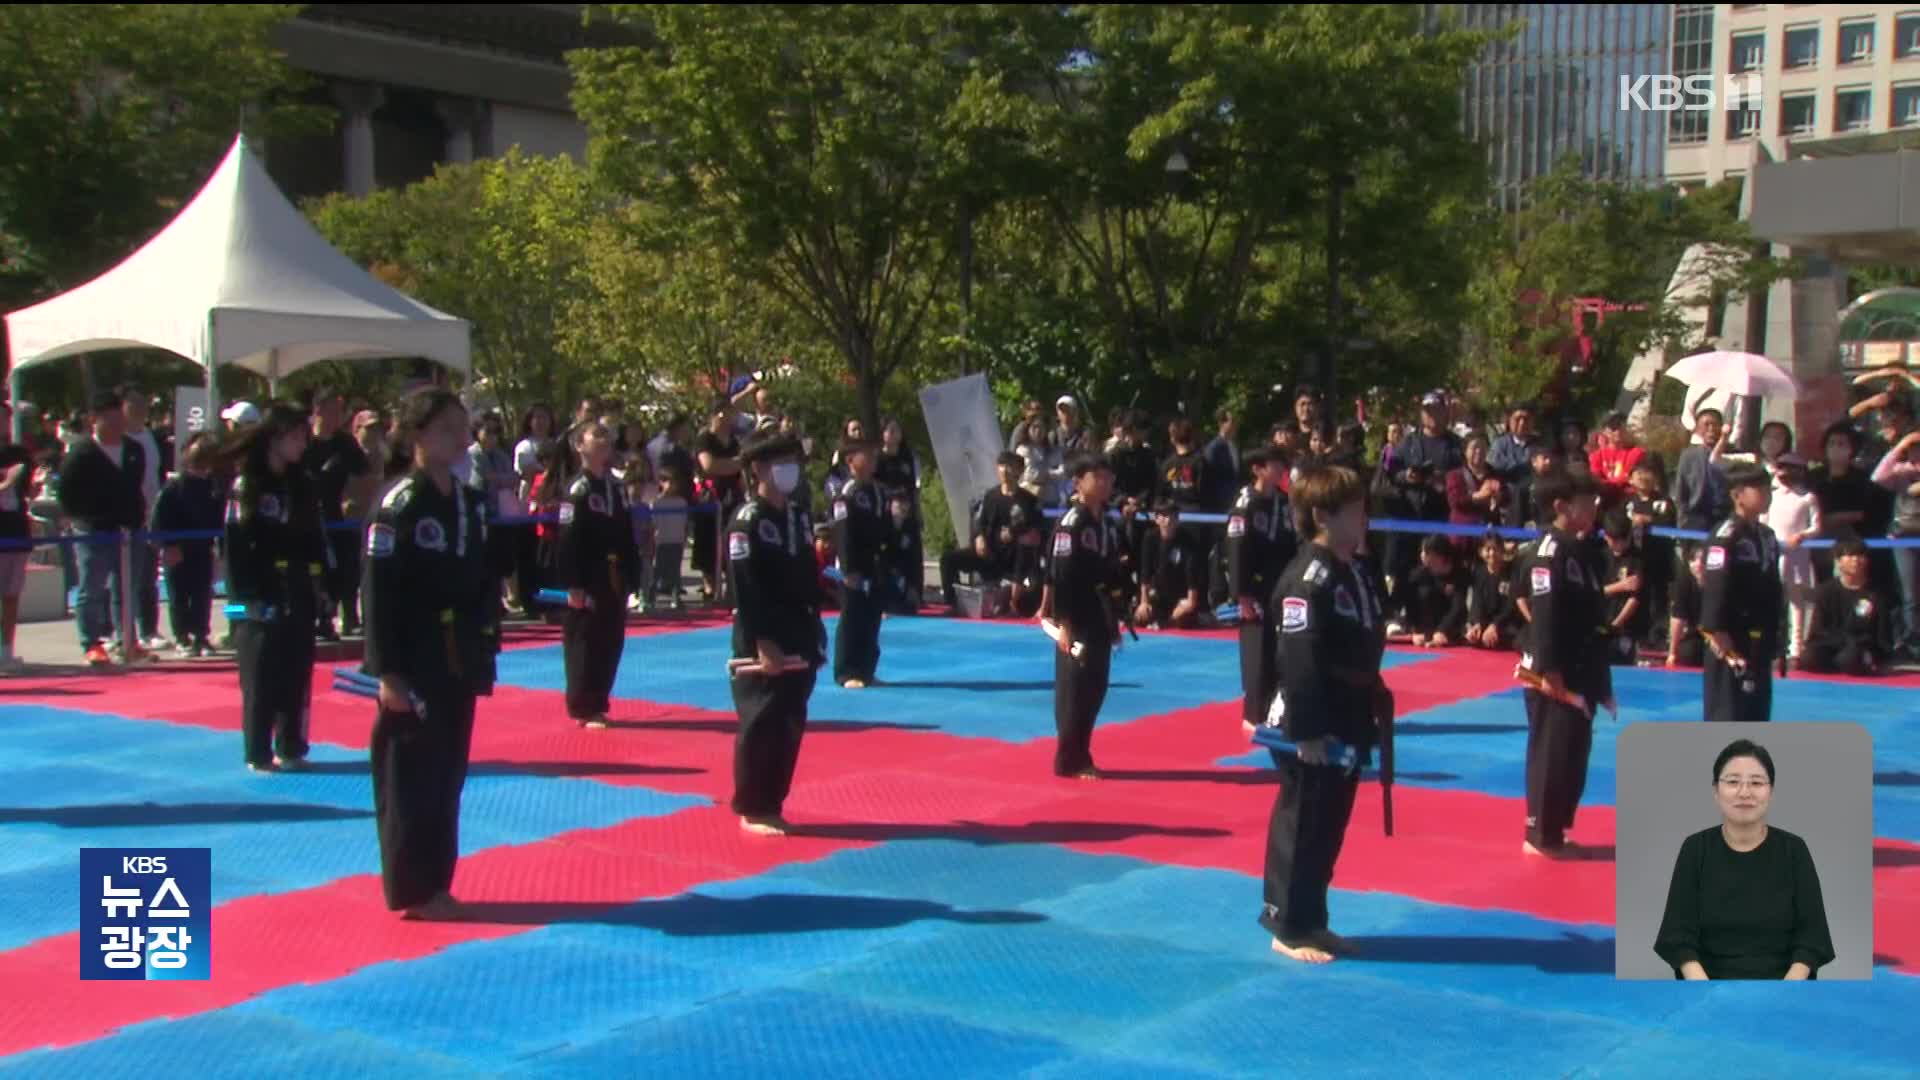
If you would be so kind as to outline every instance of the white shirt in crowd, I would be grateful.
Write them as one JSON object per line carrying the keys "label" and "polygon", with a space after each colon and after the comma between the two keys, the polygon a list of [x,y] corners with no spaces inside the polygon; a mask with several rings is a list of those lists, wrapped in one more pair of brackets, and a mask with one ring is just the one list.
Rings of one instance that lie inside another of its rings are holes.
{"label": "white shirt in crowd", "polygon": [[1771,503],[1764,520],[1782,546],[1780,569],[1782,584],[1790,590],[1797,588],[1810,589],[1815,586],[1811,550],[1803,547],[1794,551],[1784,547],[1793,536],[1811,536],[1820,530],[1820,517],[1816,499],[1811,492],[1796,493],[1776,480],[1774,484]]}

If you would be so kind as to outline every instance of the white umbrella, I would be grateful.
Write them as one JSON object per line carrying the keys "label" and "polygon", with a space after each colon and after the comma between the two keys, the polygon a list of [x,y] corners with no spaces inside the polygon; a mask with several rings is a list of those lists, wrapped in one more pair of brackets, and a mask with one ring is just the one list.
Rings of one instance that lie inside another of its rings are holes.
{"label": "white umbrella", "polygon": [[1798,388],[1792,377],[1767,357],[1745,352],[1717,350],[1685,357],[1667,370],[1665,375],[1694,388],[1712,390],[1738,396],[1797,399]]}

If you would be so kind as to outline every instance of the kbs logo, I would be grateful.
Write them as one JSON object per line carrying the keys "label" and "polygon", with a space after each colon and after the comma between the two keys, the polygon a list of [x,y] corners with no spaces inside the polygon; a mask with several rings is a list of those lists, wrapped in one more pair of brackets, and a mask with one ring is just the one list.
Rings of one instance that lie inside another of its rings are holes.
{"label": "kbs logo", "polygon": [[87,849],[81,849],[80,976],[81,980],[204,980],[210,978],[210,849],[200,848],[136,849]]}
{"label": "kbs logo", "polygon": [[1764,98],[1764,82],[1759,74],[1736,74],[1717,78],[1711,75],[1676,76],[1672,75],[1650,75],[1630,76],[1623,74],[1620,78],[1619,109],[1623,111],[1651,111],[1660,112],[1759,109]]}

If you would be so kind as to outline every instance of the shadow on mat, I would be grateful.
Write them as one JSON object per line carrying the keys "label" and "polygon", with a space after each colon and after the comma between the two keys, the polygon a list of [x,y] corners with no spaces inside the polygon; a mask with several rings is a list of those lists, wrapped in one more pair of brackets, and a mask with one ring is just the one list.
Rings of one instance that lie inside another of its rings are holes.
{"label": "shadow on mat", "polygon": [[1427,723],[1416,721],[1395,721],[1394,728],[1395,735],[1422,736],[1469,735],[1523,733],[1529,730],[1525,724],[1473,723]]}
{"label": "shadow on mat", "polygon": [[1227,830],[1201,827],[1167,827],[1138,823],[1104,822],[1030,822],[1012,825],[992,825],[964,821],[934,825],[890,823],[865,823],[822,825],[789,825],[791,836],[861,842],[879,842],[901,840],[954,840],[986,845],[1015,844],[1090,844],[1113,843],[1150,836],[1201,839],[1231,836]]}
{"label": "shadow on mat", "polygon": [[674,936],[693,937],[890,929],[927,920],[976,925],[1015,925],[1048,921],[1046,915],[1022,911],[967,911],[930,901],[860,896],[771,894],[741,898],[716,898],[694,892],[671,898],[623,906],[604,906],[567,902],[479,902],[461,905],[457,921],[511,925],[549,925],[559,923],[587,923],[655,930]]}
{"label": "shadow on mat", "polygon": [[42,808],[0,808],[0,824],[31,823],[77,828],[283,823],[365,819],[374,817],[373,812],[322,805],[256,803],[158,804],[146,803],[73,806]]}
{"label": "shadow on mat", "polygon": [[1874,953],[1872,959],[1873,967],[1896,967],[1903,963],[1901,958],[1881,953]]}
{"label": "shadow on mat", "polygon": [[[877,684],[877,689],[915,689],[984,692],[1052,691],[1055,686],[1054,680],[1021,682],[984,680],[970,681],[903,681],[887,679]],[[1109,684],[1109,690],[1140,689],[1142,684],[1131,682],[1113,682]]]}
{"label": "shadow on mat", "polygon": [[[647,731],[668,731],[710,733],[732,735],[738,731],[737,720],[717,719],[665,719],[641,721],[610,720],[609,729]],[[855,734],[882,730],[905,731],[936,731],[940,728],[937,724],[899,723],[868,721],[817,720],[809,719],[806,728],[807,734]]]}
{"label": "shadow on mat", "polygon": [[1872,865],[1876,868],[1907,868],[1920,867],[1920,849],[1876,846],[1873,851]]}
{"label": "shadow on mat", "polygon": [[0,696],[45,697],[64,697],[97,696],[103,692],[99,690],[66,688],[55,686],[32,687],[18,686],[0,686]]}
{"label": "shadow on mat", "polygon": [[1873,780],[1874,786],[1903,787],[1920,787],[1920,773],[1908,771],[1897,772],[1875,773]]}
{"label": "shadow on mat", "polygon": [[[680,766],[663,766],[621,762],[522,762],[481,761],[470,764],[469,776],[526,776],[560,778],[679,776],[704,774],[706,770]],[[365,760],[310,762],[306,773],[324,775],[367,775],[371,765]]]}
{"label": "shadow on mat", "polygon": [[1612,974],[1615,970],[1615,943],[1613,938],[1591,938],[1569,933],[1554,940],[1490,937],[1355,936],[1348,938],[1358,951],[1353,960],[1379,963],[1485,965],[1531,967],[1552,974]]}

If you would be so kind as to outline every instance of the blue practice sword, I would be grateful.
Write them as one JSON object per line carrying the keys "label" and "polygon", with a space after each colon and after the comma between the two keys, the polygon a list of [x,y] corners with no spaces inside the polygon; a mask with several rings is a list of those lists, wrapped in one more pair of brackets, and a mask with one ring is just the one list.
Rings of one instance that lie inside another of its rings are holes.
{"label": "blue practice sword", "polygon": [[[1255,743],[1276,751],[1298,755],[1297,744],[1289,740],[1280,729],[1264,726],[1257,726],[1251,737]],[[1338,740],[1329,738],[1327,749],[1329,763],[1351,770],[1357,766],[1358,754],[1355,748]]]}

